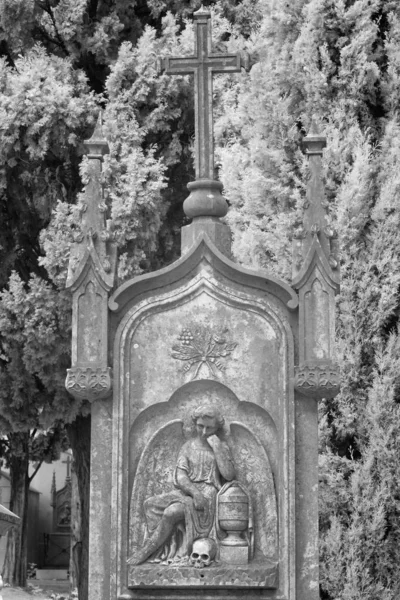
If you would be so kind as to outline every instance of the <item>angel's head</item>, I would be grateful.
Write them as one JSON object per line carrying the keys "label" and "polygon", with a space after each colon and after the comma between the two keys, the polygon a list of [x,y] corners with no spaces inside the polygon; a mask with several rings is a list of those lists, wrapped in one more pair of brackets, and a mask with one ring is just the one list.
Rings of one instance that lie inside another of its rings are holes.
{"label": "angel's head", "polygon": [[210,405],[202,405],[197,407],[192,416],[192,432],[200,437],[205,438],[223,433],[223,430],[225,421],[218,409]]}

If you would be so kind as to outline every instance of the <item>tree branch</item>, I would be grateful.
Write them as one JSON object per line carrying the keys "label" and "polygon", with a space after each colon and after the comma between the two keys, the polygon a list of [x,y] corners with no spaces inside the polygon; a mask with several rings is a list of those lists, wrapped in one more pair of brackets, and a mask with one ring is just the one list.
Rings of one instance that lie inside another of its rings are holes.
{"label": "tree branch", "polygon": [[47,38],[47,40],[53,43],[61,48],[64,52],[66,56],[69,56],[69,52],[65,45],[64,41],[59,32],[57,26],[53,11],[49,1],[44,2],[38,2],[38,6],[45,12],[49,15],[56,35],[56,39],[51,36],[46,30],[42,28],[38,28],[43,36]]}
{"label": "tree branch", "polygon": [[43,460],[41,460],[36,467],[33,472],[31,476],[28,477],[29,483],[31,483],[31,482],[37,473],[39,469],[43,463]]}

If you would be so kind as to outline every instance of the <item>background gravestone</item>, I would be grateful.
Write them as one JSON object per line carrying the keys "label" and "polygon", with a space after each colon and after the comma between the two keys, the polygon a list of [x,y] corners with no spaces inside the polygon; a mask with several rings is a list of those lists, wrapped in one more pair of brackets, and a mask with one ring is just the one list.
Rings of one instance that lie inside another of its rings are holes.
{"label": "background gravestone", "polygon": [[[77,241],[71,257],[68,285],[73,294],[73,363],[67,377],[67,390],[92,401],[92,429],[89,598],[234,598],[245,597],[318,600],[318,522],[317,399],[338,393],[338,372],[333,362],[334,296],[339,288],[334,235],[327,229],[320,170],[324,138],[313,128],[303,142],[310,159],[310,176],[304,221],[297,229],[294,245],[293,288],[267,274],[240,268],[230,260],[230,231],[219,219],[226,214],[227,206],[213,172],[212,105],[212,70],[239,69],[240,57],[213,55],[208,11],[195,12],[197,38],[194,57],[167,59],[160,67],[172,72],[194,71],[196,84],[196,181],[188,185],[191,193],[183,208],[192,221],[182,233],[182,258],[165,269],[129,281],[115,289],[115,246],[105,223],[106,206],[99,181],[102,157],[108,148],[99,123],[88,145],[92,177],[87,186],[82,235]],[[201,428],[211,427],[211,436],[202,438]]]}

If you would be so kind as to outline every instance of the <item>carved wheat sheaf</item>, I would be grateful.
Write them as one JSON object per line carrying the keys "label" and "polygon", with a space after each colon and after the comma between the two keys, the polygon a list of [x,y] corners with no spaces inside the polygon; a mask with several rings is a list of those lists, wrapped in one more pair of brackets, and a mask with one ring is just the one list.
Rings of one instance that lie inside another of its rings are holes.
{"label": "carved wheat sheaf", "polygon": [[204,366],[208,367],[209,371],[212,375],[217,376],[219,371],[223,371],[225,368],[224,360],[231,354],[236,347],[238,343],[228,341],[225,334],[217,334],[207,328],[185,328],[181,332],[178,338],[178,342],[172,347],[171,357],[184,362],[183,371],[187,373],[191,372],[193,381],[199,375],[200,369]]}

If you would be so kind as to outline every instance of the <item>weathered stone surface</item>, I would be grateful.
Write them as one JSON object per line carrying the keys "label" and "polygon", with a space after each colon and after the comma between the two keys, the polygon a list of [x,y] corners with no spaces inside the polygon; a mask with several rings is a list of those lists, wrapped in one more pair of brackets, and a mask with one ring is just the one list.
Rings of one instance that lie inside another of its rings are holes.
{"label": "weathered stone surface", "polygon": [[304,139],[304,146],[309,157],[310,177],[307,187],[307,197],[302,226],[294,233],[293,256],[293,286],[299,292],[299,364],[295,371],[295,388],[300,394],[317,399],[334,396],[338,393],[340,384],[340,374],[337,366],[334,362],[335,356],[335,296],[339,289],[339,275],[334,232],[329,228],[327,207],[322,178],[322,152],[327,139],[319,134],[313,121],[310,132]]}
{"label": "weathered stone surface", "polygon": [[93,403],[91,407],[91,458],[90,471],[91,475],[90,486],[90,500],[89,555],[89,598],[93,600],[106,599],[110,597],[110,582],[113,577],[111,562],[112,556],[110,543],[111,533],[112,491],[112,464],[110,448],[112,447],[112,410],[110,400],[102,399]]}
{"label": "weathered stone surface", "polygon": [[230,566],[223,564],[217,564],[201,569],[196,569],[191,566],[181,566],[166,568],[162,566],[144,565],[135,567],[132,571],[130,578],[130,585],[137,587],[144,586],[170,587],[175,586],[179,587],[196,586],[207,587],[211,586],[224,587],[239,587],[243,588],[260,587],[274,589],[278,587],[278,570],[276,562],[266,560],[258,561],[248,565],[238,565]]}
{"label": "weathered stone surface", "polygon": [[[145,562],[160,562],[167,568],[187,563],[199,537],[210,537],[222,551],[223,544],[245,547],[246,562],[259,555],[276,557],[278,552],[276,498],[274,482],[266,451],[252,432],[246,426],[235,422],[229,426],[216,406],[210,403],[195,407],[191,424],[198,430],[205,424],[211,431],[204,439],[199,432],[185,441],[180,420],[171,421],[151,436],[140,457],[136,471],[131,475],[134,479],[130,515],[130,556],[127,563],[135,565]],[[196,507],[196,492],[206,500],[204,507]],[[231,480],[219,490],[221,478]],[[140,434],[140,429],[132,432],[132,438],[136,439]],[[199,389],[199,396],[204,399],[205,393]],[[178,412],[182,415],[182,407],[178,405]],[[166,446],[170,452],[165,453]]]}
{"label": "weathered stone surface", "polygon": [[229,257],[231,256],[230,230],[217,219],[226,215],[228,208],[227,202],[221,193],[223,185],[214,178],[213,98],[213,74],[239,72],[242,67],[248,68],[248,61],[242,59],[240,54],[221,54],[212,52],[211,21],[211,13],[202,7],[193,15],[195,26],[195,47],[193,56],[185,57],[167,57],[158,61],[158,72],[165,70],[167,74],[193,74],[195,89],[195,166],[196,181],[188,183],[190,194],[183,206],[186,216],[194,219],[194,223],[182,229],[182,254],[192,247],[201,232],[206,233],[219,250]]}
{"label": "weathered stone surface", "polygon": [[214,179],[214,150],[212,105],[213,101],[212,78],[212,73],[235,72],[240,71],[241,67],[247,66],[239,54],[212,54],[211,23],[211,13],[202,7],[193,15],[195,24],[195,47],[193,56],[185,57],[169,57],[159,60],[158,65],[159,72],[164,70],[169,74],[193,74],[195,85],[195,163],[196,179]]}
{"label": "weathered stone surface", "polygon": [[211,218],[199,218],[194,219],[192,223],[182,228],[181,233],[181,249],[182,255],[195,246],[199,238],[203,235],[207,235],[210,240],[222,254],[231,259],[231,233],[229,227],[217,219]]}
{"label": "weathered stone surface", "polygon": [[243,565],[248,564],[249,560],[249,552],[247,546],[225,546],[222,542],[220,549],[220,559],[221,563],[229,565]]}
{"label": "weathered stone surface", "polygon": [[81,229],[72,247],[66,286],[72,293],[73,312],[72,317],[72,368],[67,371],[66,388],[73,396],[91,401],[98,400],[110,394],[112,382],[111,371],[108,367],[108,296],[115,283],[116,265],[116,247],[108,230],[106,215],[108,209],[100,180],[103,156],[108,152],[108,145],[102,133],[101,114],[98,120],[93,136],[84,143],[88,151],[89,167],[89,180],[85,188],[84,199],[81,203]]}
{"label": "weathered stone surface", "polygon": [[290,575],[294,578],[296,593],[295,600],[320,600],[319,589],[319,536],[318,503],[318,419],[317,401],[311,398],[301,396],[296,399],[296,443],[295,447],[296,463],[296,517],[291,534],[296,535],[296,562]]}
{"label": "weathered stone surface", "polygon": [[307,186],[307,196],[304,208],[303,219],[296,222],[297,227],[294,233],[293,260],[293,281],[299,278],[301,272],[306,267],[310,259],[310,250],[316,240],[327,261],[329,275],[338,285],[339,267],[337,252],[337,236],[329,223],[328,214],[328,208],[329,204],[326,199],[322,175],[322,154],[326,144],[326,137],[319,133],[314,120],[312,120],[310,131],[303,141],[303,145],[309,160],[310,175]]}
{"label": "weathered stone surface", "polygon": [[[255,558],[261,551],[266,560],[278,565],[280,593],[292,598],[291,582],[288,576],[295,553],[294,539],[290,535],[290,524],[295,521],[289,495],[294,493],[294,464],[286,440],[293,439],[293,389],[287,376],[293,363],[293,340],[287,303],[296,300],[285,287],[265,276],[243,271],[228,261],[204,237],[200,244],[185,256],[185,260],[169,271],[170,279],[161,285],[167,275],[165,270],[151,278],[157,292],[149,289],[151,277],[142,278],[117,292],[109,305],[116,308],[114,372],[115,377],[113,466],[114,482],[111,545],[117,571],[114,594],[129,584],[132,590],[137,583],[137,569],[156,568],[150,564],[129,565],[127,561],[135,552],[135,546],[142,547],[146,534],[145,501],[175,488],[173,480],[180,450],[190,436],[191,413],[203,402],[216,407],[225,418],[225,439],[231,451],[238,479],[251,491]],[[258,567],[249,577],[245,569],[234,577],[235,585],[265,587],[266,577]],[[190,572],[178,570],[181,583],[188,594],[192,583]],[[161,565],[165,570],[177,568]]]}
{"label": "weathered stone surface", "polygon": [[339,367],[331,362],[325,365],[321,364],[309,365],[305,365],[295,368],[295,387],[298,392],[306,396],[318,399],[334,397],[340,391],[340,372]]}
{"label": "weathered stone surface", "polygon": [[91,402],[109,396],[112,385],[112,375],[111,368],[107,367],[75,367],[67,370],[66,388],[74,397],[86,399]]}
{"label": "weathered stone surface", "polygon": [[[217,220],[227,211],[220,184],[213,179],[212,122],[212,71],[239,69],[239,57],[211,54],[210,14],[202,9],[195,14],[197,44],[194,57],[163,59],[162,66],[172,73],[194,72],[196,84],[196,177],[185,209],[194,222],[182,231],[182,258],[163,270],[127,281],[107,300],[114,284],[115,258],[112,237],[105,224],[100,182],[101,157],[105,148],[100,133],[92,138],[93,175],[87,189],[88,203],[82,207],[83,231],[72,252],[68,285],[73,293],[73,353],[67,384],[76,396],[97,399],[92,405],[92,434],[89,587],[89,600],[170,600],[258,598],[273,600],[318,600],[318,454],[316,398],[335,395],[338,388],[338,372],[334,364],[334,297],[339,283],[333,236],[326,225],[321,172],[322,137],[313,129],[305,140],[311,171],[302,229],[295,234],[293,288],[265,273],[241,268],[229,260],[230,242],[227,227]],[[114,389],[111,385],[109,359],[114,373]],[[98,224],[96,236],[88,221]]]}

